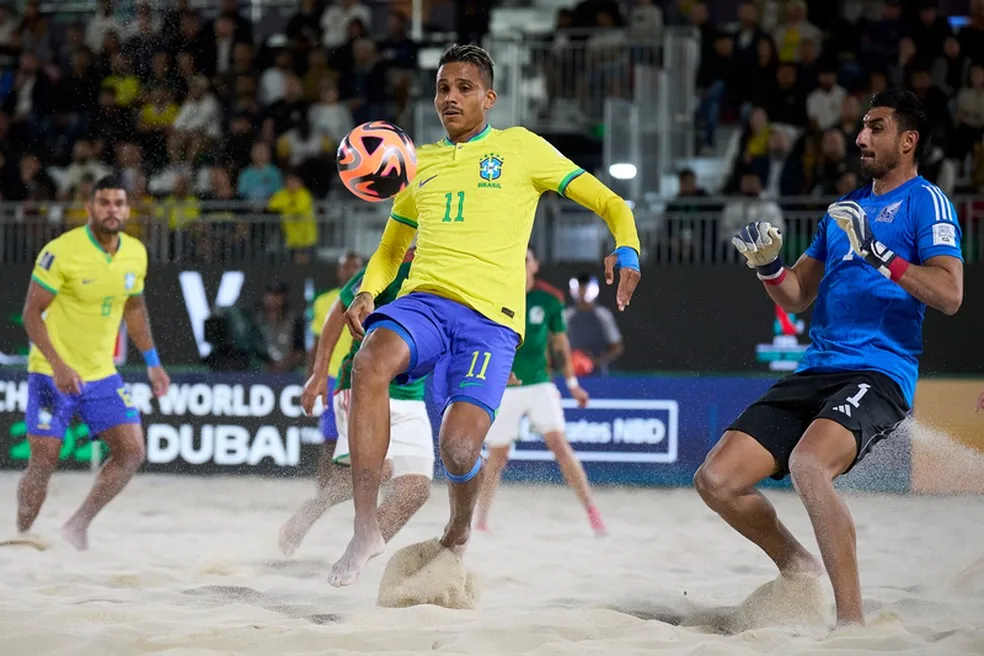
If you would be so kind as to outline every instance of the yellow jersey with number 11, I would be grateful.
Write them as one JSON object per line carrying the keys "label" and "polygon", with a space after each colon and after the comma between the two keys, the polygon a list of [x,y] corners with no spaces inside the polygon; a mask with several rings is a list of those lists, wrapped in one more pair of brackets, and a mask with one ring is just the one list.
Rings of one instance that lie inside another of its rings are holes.
{"label": "yellow jersey with number 11", "polygon": [[[143,294],[147,268],[147,251],[140,241],[121,232],[117,253],[109,255],[95,239],[87,225],[69,231],[45,245],[37,259],[31,280],[56,296],[45,312],[44,321],[51,341],[59,356],[86,381],[100,380],[116,373],[113,355],[126,301],[130,296]],[[52,375],[52,368],[42,353],[32,344],[28,361],[28,372]]]}
{"label": "yellow jersey with number 11", "polygon": [[563,195],[570,182],[585,172],[542,138],[521,126],[499,131],[488,126],[468,142],[453,144],[447,140],[418,149],[418,168],[414,181],[395,198],[391,218],[418,229],[414,265],[400,293],[427,292],[457,301],[516,331],[522,338],[525,328],[525,256],[540,195],[549,190]]}

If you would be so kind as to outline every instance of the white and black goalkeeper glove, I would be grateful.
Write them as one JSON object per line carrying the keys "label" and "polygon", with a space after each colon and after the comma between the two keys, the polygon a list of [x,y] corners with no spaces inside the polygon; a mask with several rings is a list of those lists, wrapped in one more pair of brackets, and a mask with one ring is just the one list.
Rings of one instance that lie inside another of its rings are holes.
{"label": "white and black goalkeeper glove", "polygon": [[759,278],[764,281],[773,281],[779,279],[784,272],[784,268],[780,253],[782,245],[782,235],[778,228],[765,221],[751,222],[741,229],[732,240],[733,245],[746,258],[748,267],[755,269]]}
{"label": "white and black goalkeeper glove", "polygon": [[829,205],[827,212],[845,233],[849,240],[853,251],[887,278],[897,280],[905,269],[908,263],[901,259],[890,249],[874,238],[870,222],[863,208],[854,201],[841,201]]}

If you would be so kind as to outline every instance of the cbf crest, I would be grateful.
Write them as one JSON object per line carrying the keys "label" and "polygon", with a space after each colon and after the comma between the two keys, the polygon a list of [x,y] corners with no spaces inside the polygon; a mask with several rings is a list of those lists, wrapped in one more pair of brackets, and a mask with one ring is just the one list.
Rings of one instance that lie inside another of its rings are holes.
{"label": "cbf crest", "polygon": [[479,175],[482,181],[478,183],[478,188],[501,188],[501,186],[497,181],[501,177],[504,163],[501,154],[490,153],[483,156],[479,163]]}
{"label": "cbf crest", "polygon": [[125,291],[129,292],[134,288],[136,281],[136,277],[135,273],[131,272],[127,272],[124,276],[124,285]]}

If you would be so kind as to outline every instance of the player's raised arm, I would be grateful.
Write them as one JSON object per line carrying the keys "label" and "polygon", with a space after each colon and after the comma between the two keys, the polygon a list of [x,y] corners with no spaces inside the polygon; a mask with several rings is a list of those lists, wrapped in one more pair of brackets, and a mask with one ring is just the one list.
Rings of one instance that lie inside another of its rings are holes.
{"label": "player's raised arm", "polygon": [[952,203],[935,187],[927,185],[913,192],[910,198],[912,205],[910,215],[915,227],[919,263],[908,262],[875,238],[870,221],[863,209],[856,202],[844,201],[832,204],[827,210],[850,240],[852,250],[883,275],[894,281],[918,300],[948,315],[954,315],[961,305],[963,297],[963,261],[960,247],[961,231]]}
{"label": "player's raised arm", "polygon": [[136,293],[131,294],[124,307],[123,319],[126,325],[128,334],[143,356],[148,369],[148,376],[155,396],[162,396],[167,393],[170,383],[169,377],[163,367],[155,346],[151,331],[149,316],[144,296],[141,289]]}
{"label": "player's raised arm", "polygon": [[801,312],[808,308],[816,298],[825,267],[824,262],[826,245],[825,234],[825,217],[821,222],[812,244],[792,267],[785,267],[781,257],[782,235],[779,229],[764,221],[754,222],[747,225],[731,240],[734,246],[746,258],[748,266],[755,270],[770,297],[785,311],[795,313]]}
{"label": "player's raised arm", "polygon": [[599,215],[606,222],[615,240],[615,251],[605,259],[606,283],[614,283],[615,271],[619,271],[619,283],[616,298],[619,309],[624,310],[629,303],[641,276],[639,268],[640,243],[633,214],[626,202],[591,174],[578,167],[542,138],[532,133],[528,133],[526,148],[527,164],[531,170],[534,182],[542,191],[555,191]]}
{"label": "player's raised arm", "polygon": [[391,214],[377,248],[369,260],[362,281],[359,293],[350,305],[346,315],[346,320],[354,337],[360,339],[364,336],[363,322],[374,308],[374,299],[388,287],[396,277],[405,255],[413,241],[417,230],[416,209],[408,187],[395,198]]}

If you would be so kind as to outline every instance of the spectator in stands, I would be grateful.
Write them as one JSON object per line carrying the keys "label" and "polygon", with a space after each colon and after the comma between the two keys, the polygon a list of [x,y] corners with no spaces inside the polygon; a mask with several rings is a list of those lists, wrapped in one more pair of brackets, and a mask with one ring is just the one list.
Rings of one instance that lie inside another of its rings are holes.
{"label": "spectator in stands", "polygon": [[781,64],[777,71],[777,85],[775,94],[765,106],[765,110],[773,122],[794,126],[802,126],[807,123],[806,104],[806,98],[797,82],[797,68],[791,64]]}
{"label": "spectator in stands", "polygon": [[287,76],[293,75],[293,57],[290,51],[285,49],[277,53],[274,66],[266,69],[260,77],[259,88],[259,100],[262,106],[268,106],[284,97]]}
{"label": "spectator in stands", "polygon": [[587,371],[578,371],[577,375],[592,374],[607,375],[611,366],[624,352],[623,340],[617,324],[610,310],[597,304],[598,286],[597,280],[587,273],[581,273],[570,284],[574,305],[566,308],[564,312],[572,354],[576,360],[583,360],[586,355],[591,364]]}
{"label": "spectator in stands", "polygon": [[303,318],[292,312],[289,302],[289,288],[285,283],[275,282],[268,286],[263,296],[259,311],[255,314],[255,323],[260,332],[265,348],[267,370],[274,373],[284,373],[294,371],[305,362],[305,339]]}
{"label": "spectator in stands", "polygon": [[790,0],[786,5],[786,20],[775,29],[772,36],[775,43],[780,63],[798,63],[800,59],[800,44],[807,40],[818,44],[822,42],[823,36],[821,30],[807,20],[807,9],[804,0]]}
{"label": "spectator in stands", "polygon": [[804,96],[808,96],[819,85],[819,70],[821,63],[820,53],[822,44],[812,40],[804,40],[800,45],[799,54],[800,60],[797,66],[798,72],[797,79],[798,83],[802,90]]}
{"label": "spectator in stands", "polygon": [[170,48],[171,50],[191,54],[193,61],[193,68],[196,74],[200,74],[206,62],[210,40],[203,34],[198,14],[192,11],[187,11],[181,17],[179,31],[173,38]]}
{"label": "spectator in stands", "polygon": [[254,58],[253,45],[245,43],[235,43],[233,47],[232,62],[231,68],[224,73],[215,77],[213,83],[216,97],[223,107],[224,115],[228,117],[236,113],[234,107],[237,97],[237,88],[241,80],[250,80],[253,87],[252,94],[255,100],[255,74],[253,62]]}
{"label": "spectator in stands", "polygon": [[770,38],[760,27],[760,20],[758,7],[754,1],[748,0],[741,3],[738,8],[738,14],[739,26],[737,31],[734,35],[734,49],[735,57],[742,69],[748,66],[752,66],[758,57],[758,41]]}
{"label": "spectator in stands", "polygon": [[951,152],[958,161],[964,160],[968,154],[975,154],[975,159],[980,157],[980,151],[984,137],[984,66],[975,63],[970,69],[970,84],[959,91],[956,102],[954,147]]}
{"label": "spectator in stands", "polygon": [[971,0],[969,10],[970,24],[961,28],[957,37],[960,43],[962,51],[973,64],[984,64],[984,0]]}
{"label": "spectator in stands", "polygon": [[918,18],[909,25],[909,36],[913,40],[917,52],[924,61],[931,62],[944,54],[944,42],[954,34],[946,18],[940,15],[937,9],[937,0],[918,0]]}
{"label": "spectator in stands", "polygon": [[244,198],[235,191],[228,169],[217,166],[208,170],[208,193],[204,194],[202,199],[205,205],[202,218],[192,225],[195,257],[208,262],[242,259],[246,253],[250,235],[250,224],[241,220],[240,211]]}
{"label": "spectator in stands", "polygon": [[317,227],[314,216],[314,202],[312,194],[306,187],[300,175],[295,170],[288,170],[285,177],[286,184],[269,199],[269,209],[280,214],[284,244],[295,264],[305,264],[310,263],[318,236]]}
{"label": "spectator in stands", "polygon": [[199,154],[205,152],[208,147],[222,136],[222,114],[220,105],[216,99],[209,91],[209,81],[203,76],[198,76],[192,79],[188,94],[174,122],[170,147],[184,153],[184,160],[190,163],[195,162]]}
{"label": "spectator in stands", "polygon": [[814,130],[821,132],[837,125],[840,119],[842,110],[847,94],[846,90],[837,84],[837,68],[836,63],[830,60],[825,60],[818,69],[819,86],[807,96],[806,107],[807,115]]}
{"label": "spectator in stands", "polygon": [[906,28],[902,20],[902,12],[899,0],[884,0],[882,4],[881,17],[877,20],[865,22],[861,29],[861,43],[862,63],[867,70],[877,69],[889,65],[895,59],[899,48],[900,42],[906,33]]}
{"label": "spectator in stands", "polygon": [[222,165],[233,172],[236,176],[244,169],[249,166],[253,146],[259,135],[259,131],[248,113],[240,113],[235,115],[231,121],[229,130],[223,142],[223,149],[219,160]]}
{"label": "spectator in stands", "polygon": [[702,61],[698,70],[696,85],[701,98],[697,110],[697,118],[700,124],[701,139],[700,146],[703,151],[714,150],[716,130],[723,104],[728,98],[729,91],[734,92],[737,88],[739,65],[733,53],[734,44],[732,38],[725,34],[718,34],[714,43],[714,55],[710,58]]}
{"label": "spectator in stands", "polygon": [[746,170],[756,173],[763,184],[763,198],[778,199],[784,196],[801,195],[804,181],[801,158],[794,157],[791,138],[787,129],[770,129],[768,141],[768,149],[766,154],[755,158],[749,163]]}
{"label": "spectator in stands", "polygon": [[143,80],[147,80],[151,74],[154,54],[166,47],[166,41],[161,36],[154,22],[152,11],[149,5],[142,2],[137,8],[136,30],[128,30],[128,34],[124,44],[123,52],[128,58],[138,76]]}
{"label": "spectator in stands", "polygon": [[179,98],[186,99],[190,91],[193,81],[196,77],[201,77],[196,68],[195,56],[190,52],[182,51],[177,53],[175,58],[177,83],[179,88],[177,96]]}
{"label": "spectator in stands", "polygon": [[114,168],[122,180],[124,187],[128,192],[131,192],[137,187],[137,178],[143,175],[143,163],[142,152],[139,146],[135,143],[128,141],[124,141],[116,144],[115,151],[116,158]]}
{"label": "spectator in stands", "polygon": [[775,96],[778,88],[777,79],[778,61],[772,40],[768,37],[758,40],[757,55],[752,68],[742,68],[741,84],[738,85],[742,100],[741,120],[746,120],[749,113],[753,107],[762,107]]}
{"label": "spectator in stands", "polygon": [[385,69],[380,65],[375,43],[368,39],[360,39],[353,44],[354,63],[351,70],[343,71],[339,83],[340,97],[348,103],[354,120],[358,124],[377,118],[388,118],[385,105],[387,96]]}
{"label": "spectator in stands", "polygon": [[753,108],[749,114],[747,122],[739,141],[739,151],[736,158],[732,164],[729,182],[726,185],[726,191],[731,192],[737,189],[742,175],[753,163],[756,159],[767,155],[772,128],[769,121],[769,115],[761,108]]}
{"label": "spectator in stands", "polygon": [[762,182],[757,173],[747,170],[740,178],[740,197],[728,201],[721,215],[718,230],[718,255],[725,261],[736,261],[736,252],[730,241],[743,226],[754,221],[766,221],[778,228],[781,232],[785,231],[783,215],[779,207],[774,201],[762,198]]}
{"label": "spectator in stands", "polygon": [[37,202],[55,199],[56,185],[49,175],[42,166],[41,159],[35,154],[29,153],[20,158],[18,175],[3,186],[3,200],[26,202]]}
{"label": "spectator in stands", "polygon": [[149,89],[158,88],[166,89],[175,100],[182,98],[183,88],[171,64],[171,56],[167,51],[159,50],[153,54],[148,75],[142,86]]}
{"label": "spectator in stands", "polygon": [[74,143],[72,161],[64,171],[61,197],[68,197],[86,180],[98,180],[110,173],[111,169],[96,158],[93,143],[86,139],[79,139]]}
{"label": "spectator in stands", "polygon": [[115,6],[113,0],[101,0],[99,10],[88,21],[86,29],[86,45],[95,53],[101,53],[108,33],[120,31],[121,26],[115,15]]}
{"label": "spectator in stands", "polygon": [[233,68],[234,64],[233,52],[235,44],[235,23],[233,19],[224,16],[220,16],[215,19],[213,26],[212,39],[203,46],[203,60],[200,65],[202,72],[209,77],[226,74]]}
{"label": "spectator in stands", "polygon": [[903,37],[898,46],[897,57],[889,66],[889,76],[893,86],[906,86],[911,75],[913,68],[918,65],[925,65],[925,63],[916,58],[917,53],[914,42],[908,37]]}
{"label": "spectator in stands", "polygon": [[13,87],[3,102],[2,109],[11,119],[13,124],[18,129],[27,131],[27,141],[33,141],[41,127],[41,122],[49,113],[53,99],[54,85],[41,67],[37,57],[32,52],[25,52],[20,57],[19,67],[14,77]]}
{"label": "spectator in stands", "polygon": [[133,72],[128,58],[121,53],[113,54],[110,60],[110,74],[102,82],[102,87],[113,87],[116,92],[116,102],[119,107],[128,109],[138,101],[140,93],[140,80]]}
{"label": "spectator in stands", "polygon": [[658,48],[662,41],[662,35],[664,27],[663,13],[660,7],[655,4],[653,0],[635,0],[635,4],[629,11],[629,18],[628,22],[630,39],[637,43],[648,43],[651,48]]}
{"label": "spectator in stands", "polygon": [[253,145],[251,153],[251,165],[241,172],[238,179],[237,192],[243,198],[265,206],[270,197],[283,187],[283,177],[280,170],[271,162],[270,147],[264,142],[260,141]]}
{"label": "spectator in stands", "polygon": [[709,253],[702,254],[698,251],[703,245],[716,242],[716,215],[715,208],[707,202],[710,198],[706,190],[698,185],[696,174],[692,169],[687,168],[678,172],[678,194],[668,205],[663,221],[661,242],[665,244],[669,261],[692,263],[700,261],[708,261],[712,259]]}
{"label": "spectator in stands", "polygon": [[856,93],[864,79],[864,69],[860,62],[861,56],[861,39],[858,25],[842,13],[838,12],[831,25],[826,31],[826,39],[823,46],[824,56],[829,57],[838,63],[839,82],[851,93]]}
{"label": "spectator in stands", "polygon": [[303,91],[303,97],[306,102],[313,103],[318,101],[322,84],[328,82],[337,85],[338,73],[329,66],[327,52],[321,48],[313,48],[308,54],[308,64],[307,69],[302,79]]}
{"label": "spectator in stands", "polygon": [[933,83],[946,93],[948,97],[955,98],[968,79],[970,63],[969,59],[963,55],[959,41],[953,36],[946,38],[943,48],[943,54],[934,60],[932,70]]}
{"label": "spectator in stands", "polygon": [[311,43],[321,43],[320,13],[317,6],[317,0],[301,0],[298,12],[290,18],[285,29],[285,34],[290,41],[295,42],[304,39]]}
{"label": "spectator in stands", "polygon": [[816,184],[813,193],[819,195],[832,196],[837,194],[836,185],[842,174],[850,172],[860,175],[857,160],[850,160],[847,156],[847,150],[843,132],[836,128],[832,128],[825,131],[823,135],[819,159],[815,176]]}
{"label": "spectator in stands", "polygon": [[949,144],[953,128],[952,117],[948,98],[945,92],[933,84],[932,75],[928,66],[920,64],[913,68],[910,79],[910,88],[919,98],[930,121],[933,145],[946,150]]}
{"label": "spectator in stands", "polygon": [[295,75],[291,74],[285,77],[283,97],[270,105],[267,109],[265,123],[265,132],[275,139],[297,126],[302,119],[306,117],[310,104],[305,100],[301,80]]}
{"label": "spectator in stands", "polygon": [[321,19],[321,26],[322,30],[321,41],[322,46],[330,50],[343,46],[348,41],[348,24],[354,20],[359,20],[366,29],[370,29],[372,16],[369,7],[358,0],[335,0],[335,4],[328,6],[323,13]]}
{"label": "spectator in stands", "polygon": [[326,147],[330,152],[334,152],[341,140],[355,125],[350,110],[346,104],[339,102],[339,96],[337,88],[331,81],[321,83],[319,101],[311,106],[308,113],[308,118],[313,130],[326,142]]}
{"label": "spectator in stands", "polygon": [[845,138],[845,142],[849,158],[859,154],[860,150],[857,146],[856,141],[862,127],[861,123],[862,115],[860,102],[857,97],[849,95],[845,97],[841,108],[838,126]]}
{"label": "spectator in stands", "polygon": [[133,117],[126,109],[119,107],[116,101],[116,90],[111,87],[105,87],[99,90],[98,105],[90,120],[90,135],[94,141],[96,155],[108,162],[118,142],[132,138],[134,131]]}
{"label": "spectator in stands", "polygon": [[844,196],[858,188],[859,184],[859,178],[855,172],[851,171],[843,171],[837,181],[835,194],[839,197]]}
{"label": "spectator in stands", "polygon": [[459,42],[480,44],[488,33],[491,20],[491,3],[486,0],[455,0],[454,5],[456,11],[454,17],[456,30],[459,36]]}
{"label": "spectator in stands", "polygon": [[150,89],[147,95],[147,101],[141,108],[137,122],[137,131],[139,135],[141,145],[153,170],[157,169],[164,164],[167,154],[167,141],[179,112],[179,107],[172,99],[169,92],[163,88]]}
{"label": "spectator in stands", "polygon": [[255,42],[252,22],[239,13],[239,0],[223,0],[218,16],[208,24],[203,32],[206,40],[211,41],[215,38],[217,24],[222,18],[231,21],[233,25],[233,38],[236,43],[246,43],[251,45]]}
{"label": "spectator in stands", "polygon": [[16,31],[17,23],[9,5],[0,3],[0,51],[11,48],[14,42],[14,35]]}
{"label": "spectator in stands", "polygon": [[22,51],[32,53],[43,62],[51,62],[55,56],[50,33],[48,21],[41,15],[38,0],[28,0],[24,5],[21,23],[18,28]]}
{"label": "spectator in stands", "polygon": [[306,187],[315,193],[319,197],[323,197],[328,190],[324,183],[328,180],[325,154],[325,142],[312,128],[306,116],[302,116],[296,125],[282,135],[277,141],[277,152],[278,158],[286,167],[295,171],[304,182]]}

